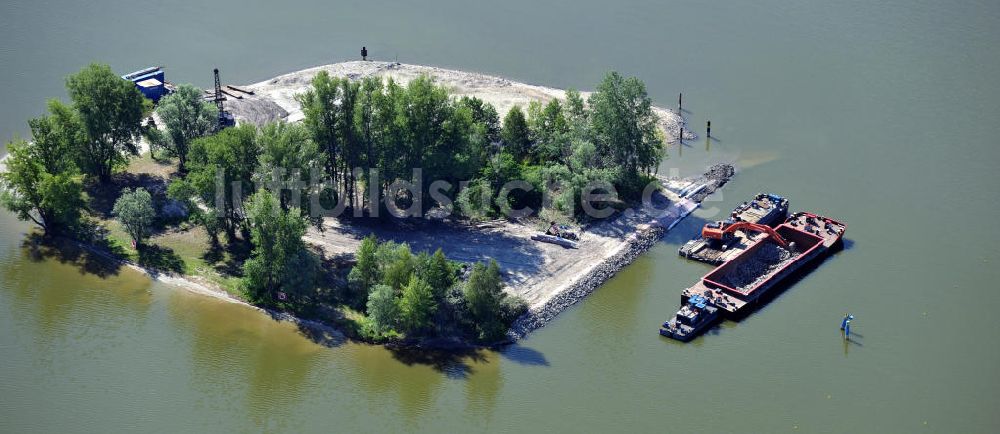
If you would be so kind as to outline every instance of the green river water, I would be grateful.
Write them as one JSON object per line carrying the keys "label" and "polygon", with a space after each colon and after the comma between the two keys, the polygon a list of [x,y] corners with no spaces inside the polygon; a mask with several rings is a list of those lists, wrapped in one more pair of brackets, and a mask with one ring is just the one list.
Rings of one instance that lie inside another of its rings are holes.
{"label": "green river water", "polygon": [[[64,97],[63,78],[92,60],[104,61],[122,73],[150,65],[167,65],[168,80],[209,86],[212,67],[219,67],[227,83],[250,83],[309,66],[354,58],[364,44],[375,58],[485,72],[525,82],[588,89],[611,68],[643,79],[657,104],[673,108],[681,91],[690,125],[700,132],[710,118],[716,140],[707,151],[701,138],[663,164],[692,173],[714,159],[736,158],[742,169],[733,183],[617,277],[525,340],[504,350],[427,363],[374,346],[346,343],[329,348],[316,345],[294,329],[244,307],[194,295],[130,272],[37,255],[21,246],[30,227],[0,212],[0,433],[62,432],[724,432],[987,433],[1000,431],[999,256],[1000,176],[1000,4],[996,0],[940,1],[609,1],[393,2],[197,2],[185,0],[160,4],[113,1],[4,2],[0,9],[0,138],[26,134],[26,119],[42,112],[47,97]],[[677,309],[680,291],[710,269],[676,257],[676,248],[706,220],[764,189],[788,196],[793,208],[826,214],[849,223],[846,247],[754,315],[739,323],[729,322],[686,346],[660,338],[656,326]],[[855,314],[856,343],[844,343],[837,327],[845,310]]]}

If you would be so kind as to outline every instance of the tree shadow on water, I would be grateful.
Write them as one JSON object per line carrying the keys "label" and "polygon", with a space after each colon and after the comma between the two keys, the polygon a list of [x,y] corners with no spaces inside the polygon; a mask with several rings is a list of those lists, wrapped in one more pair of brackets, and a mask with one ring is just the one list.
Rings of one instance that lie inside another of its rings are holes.
{"label": "tree shadow on water", "polygon": [[507,359],[523,365],[534,366],[550,366],[550,365],[544,354],[534,349],[515,344],[501,350],[500,353],[503,357]]}
{"label": "tree shadow on water", "polygon": [[57,237],[48,238],[38,233],[30,233],[23,242],[22,246],[27,257],[34,262],[39,262],[49,260],[55,260],[61,263],[76,266],[82,274],[92,274],[102,278],[118,275],[122,266],[120,262],[106,255],[98,253],[93,250],[84,247],[74,241]]}
{"label": "tree shadow on water", "polygon": [[474,372],[469,363],[470,361],[481,362],[487,359],[482,353],[487,350],[473,348],[440,350],[403,347],[387,347],[394,358],[407,365],[427,365],[451,378],[458,379],[466,379]]}
{"label": "tree shadow on water", "polygon": [[300,322],[296,325],[300,334],[316,344],[329,348],[339,347],[347,341],[346,337],[340,332],[329,327],[320,327],[310,324]]}

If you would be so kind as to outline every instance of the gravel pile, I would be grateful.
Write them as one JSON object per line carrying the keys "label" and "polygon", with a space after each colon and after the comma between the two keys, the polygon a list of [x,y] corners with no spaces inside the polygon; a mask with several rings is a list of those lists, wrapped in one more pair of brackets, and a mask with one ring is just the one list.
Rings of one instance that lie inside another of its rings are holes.
{"label": "gravel pile", "polygon": [[247,96],[242,99],[235,99],[231,98],[227,101],[225,106],[228,111],[232,112],[234,116],[244,122],[248,122],[258,126],[262,126],[267,123],[283,120],[290,114],[272,100],[254,96]]}
{"label": "gravel pile", "polygon": [[739,264],[730,272],[725,275],[721,283],[740,290],[751,287],[761,282],[772,271],[785,265],[798,255],[776,244],[768,242],[756,250],[753,256]]}
{"label": "gravel pile", "polygon": [[708,170],[696,183],[708,182],[708,187],[696,194],[690,196],[690,199],[696,202],[701,202],[708,196],[726,184],[735,174],[735,169],[733,165],[729,164],[717,164],[710,167]]}

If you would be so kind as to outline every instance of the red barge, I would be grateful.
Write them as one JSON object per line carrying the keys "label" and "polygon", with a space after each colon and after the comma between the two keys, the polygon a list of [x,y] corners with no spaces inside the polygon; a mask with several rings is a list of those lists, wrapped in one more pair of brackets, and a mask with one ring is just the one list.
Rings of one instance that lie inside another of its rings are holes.
{"label": "red barge", "polygon": [[781,282],[804,265],[824,256],[841,243],[847,225],[833,219],[806,212],[800,212],[793,215],[758,242],[751,245],[737,256],[718,266],[693,285],[682,292],[682,307],[674,317],[664,323],[660,331],[661,335],[685,342],[691,340],[723,317],[737,318],[746,314]]}

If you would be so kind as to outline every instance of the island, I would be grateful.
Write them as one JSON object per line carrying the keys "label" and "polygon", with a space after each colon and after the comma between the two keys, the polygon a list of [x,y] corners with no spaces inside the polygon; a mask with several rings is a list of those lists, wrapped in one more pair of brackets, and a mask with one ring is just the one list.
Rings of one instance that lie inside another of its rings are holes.
{"label": "island", "polygon": [[[314,340],[350,338],[393,345],[447,348],[500,345],[520,339],[590,293],[644,252],[735,174],[731,164],[717,164],[693,179],[668,178],[655,172],[669,143],[695,138],[677,112],[653,106],[641,81],[611,73],[590,93],[525,84],[484,74],[392,62],[354,61],[315,67],[247,85],[221,85],[208,90],[166,82],[156,69],[118,77],[105,65],[91,65],[66,80],[72,103],[50,102],[48,115],[30,121],[32,140],[13,141],[1,175],[4,206],[43,229],[32,241],[46,249],[81,249],[108,260],[121,261],[154,277],[199,293],[253,306],[280,320],[294,321]],[[132,78],[158,72],[163,91],[150,93]]]}

